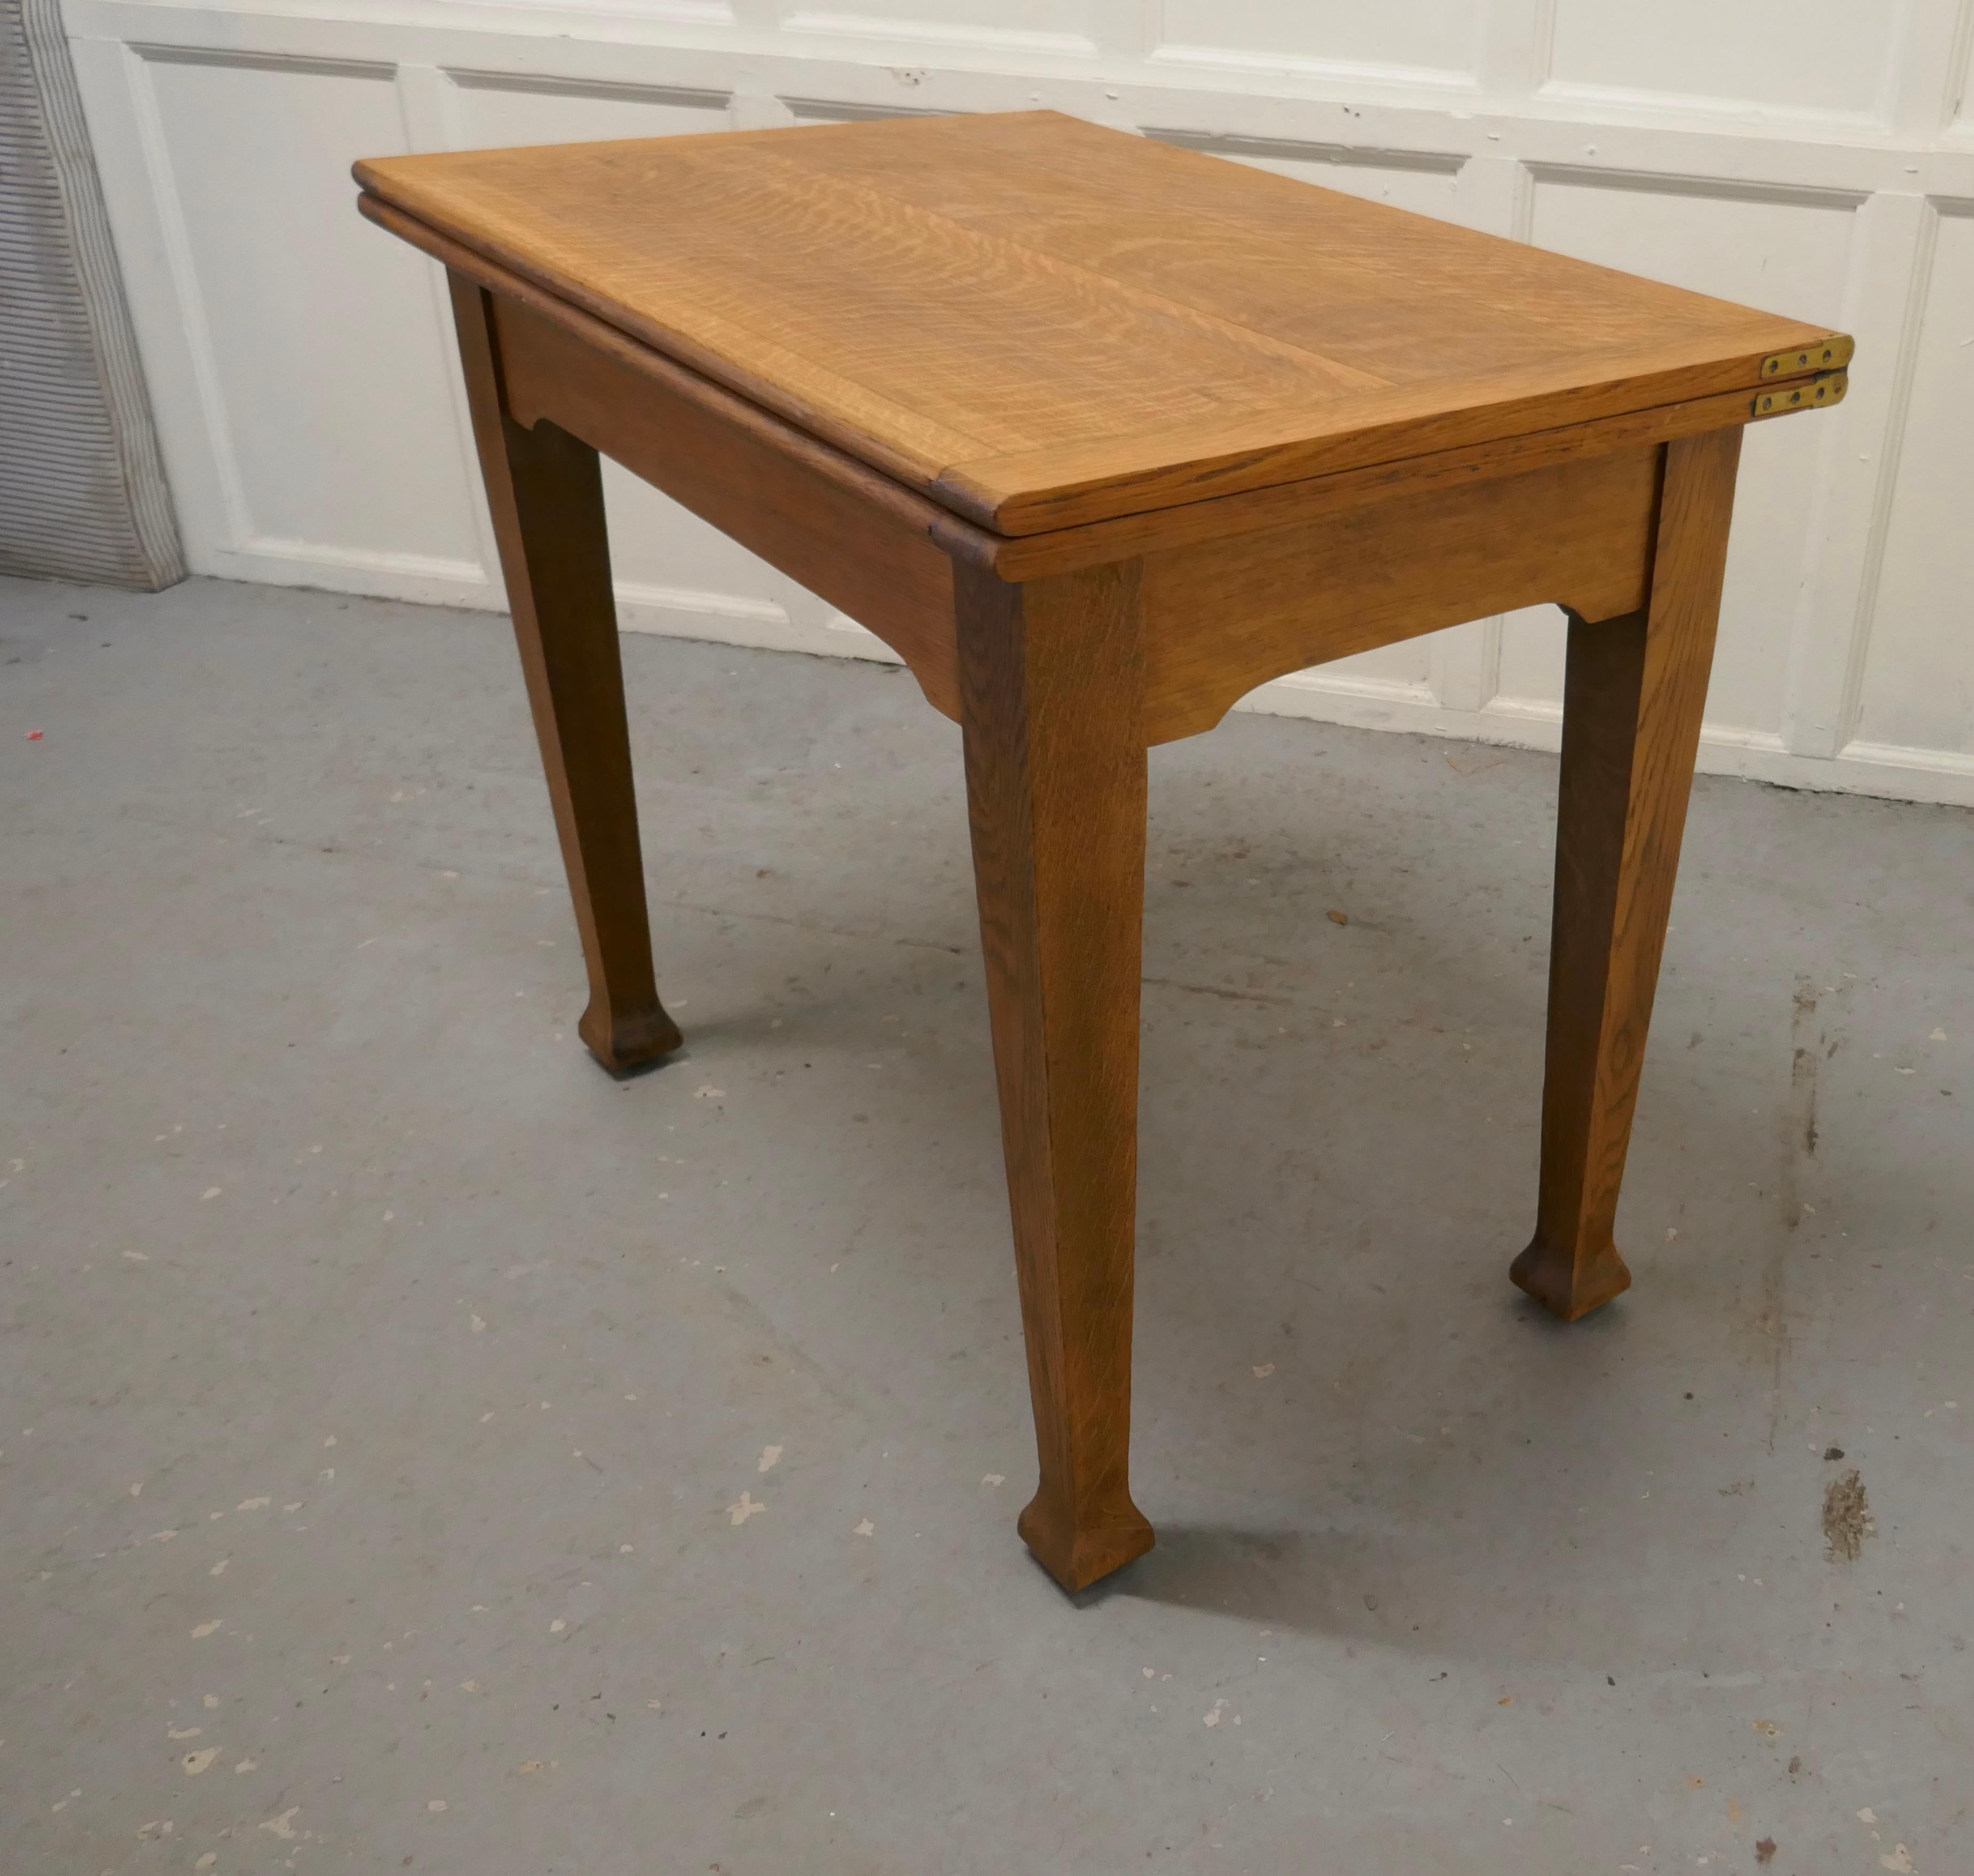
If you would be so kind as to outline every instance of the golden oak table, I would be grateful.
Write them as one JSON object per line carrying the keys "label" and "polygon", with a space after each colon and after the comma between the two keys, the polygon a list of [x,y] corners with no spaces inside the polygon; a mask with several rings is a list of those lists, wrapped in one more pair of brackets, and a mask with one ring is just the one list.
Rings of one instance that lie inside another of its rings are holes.
{"label": "golden oak table", "polygon": [[1629,1283],[1612,1232],[1708,681],[1742,425],[1842,396],[1846,337],[1056,115],[1040,112],[397,158],[359,163],[363,213],[448,266],[483,471],[591,982],[579,1032],[606,1068],[625,1073],[680,1046],[653,973],[597,452],[615,458],[866,626],[900,654],[933,705],[962,725],[972,846],[1041,1476],[1019,1532],[1061,1585],[1078,1589],[1152,1545],[1127,1480],[1146,746],[1208,729],[1254,686],[1288,671],[1516,606],[1555,601],[1570,618],[1536,1228],[1510,1274],[1553,1312],[1574,1319]]}

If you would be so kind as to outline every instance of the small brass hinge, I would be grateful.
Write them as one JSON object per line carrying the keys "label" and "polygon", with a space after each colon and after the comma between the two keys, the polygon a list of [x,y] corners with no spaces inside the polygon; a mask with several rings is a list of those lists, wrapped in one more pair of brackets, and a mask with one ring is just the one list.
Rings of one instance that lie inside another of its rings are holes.
{"label": "small brass hinge", "polygon": [[1759,373],[1763,379],[1782,378],[1809,372],[1841,369],[1851,362],[1855,350],[1854,339],[1848,335],[1835,335],[1808,347],[1769,355],[1762,359]]}
{"label": "small brass hinge", "polygon": [[1843,399],[1848,390],[1848,372],[1841,369],[1825,372],[1812,379],[1776,385],[1773,389],[1758,392],[1753,400],[1752,415],[1758,418],[1834,404]]}

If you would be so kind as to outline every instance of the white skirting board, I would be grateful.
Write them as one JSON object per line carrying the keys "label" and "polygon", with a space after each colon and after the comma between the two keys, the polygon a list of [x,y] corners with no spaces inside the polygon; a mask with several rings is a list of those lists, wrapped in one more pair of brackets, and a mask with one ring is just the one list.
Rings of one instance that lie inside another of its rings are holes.
{"label": "white skirting board", "polygon": [[[1319,667],[1264,684],[1233,707],[1237,710],[1373,730],[1405,732],[1484,744],[1556,752],[1560,743],[1561,705],[1549,700],[1494,696],[1477,710],[1443,707],[1428,685],[1346,674]],[[1974,756],[1853,741],[1831,759],[1792,754],[1778,736],[1709,722],[1703,725],[1697,768],[1703,773],[1736,776],[1788,788],[1836,792],[1974,808]],[[861,625],[816,602],[814,618],[797,618],[779,602],[657,584],[618,582],[615,592],[622,631],[751,648],[900,664],[897,654]],[[504,592],[473,563],[358,561],[311,558],[303,543],[263,541],[225,556],[210,571],[226,577],[504,614]]]}

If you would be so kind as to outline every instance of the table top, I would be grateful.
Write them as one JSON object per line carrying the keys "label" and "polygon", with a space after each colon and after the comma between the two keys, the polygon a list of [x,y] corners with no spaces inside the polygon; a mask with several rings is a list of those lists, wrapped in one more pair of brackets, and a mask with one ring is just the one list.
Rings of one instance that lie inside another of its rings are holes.
{"label": "table top", "polygon": [[1028,534],[1758,386],[1775,355],[1793,353],[1766,382],[1844,363],[1851,343],[1825,328],[1715,300],[1156,141],[1044,112],[890,120],[787,130],[406,156],[359,162],[356,178],[370,194],[972,520],[1005,535]]}

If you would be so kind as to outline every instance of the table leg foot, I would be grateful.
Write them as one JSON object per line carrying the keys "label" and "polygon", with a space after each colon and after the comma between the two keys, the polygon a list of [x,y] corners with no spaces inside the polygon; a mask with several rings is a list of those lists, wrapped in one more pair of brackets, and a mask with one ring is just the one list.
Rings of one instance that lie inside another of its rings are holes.
{"label": "table leg foot", "polygon": [[1515,1284],[1563,1321],[1575,1321],[1614,1298],[1629,1287],[1632,1277],[1614,1244],[1581,1256],[1550,1245],[1539,1235],[1513,1260],[1510,1274]]}
{"label": "table leg foot", "polygon": [[647,1010],[612,1018],[607,1012],[599,1013],[594,1005],[585,1010],[577,1025],[578,1033],[598,1062],[614,1077],[625,1077],[648,1067],[682,1047],[683,1035],[662,1006],[654,1005]]}
{"label": "table leg foot", "polygon": [[1087,1587],[1154,1547],[1153,1527],[1127,1496],[1098,1512],[1080,1512],[1040,1491],[1019,1516],[1017,1531],[1033,1554],[1062,1588],[1073,1593]]}

